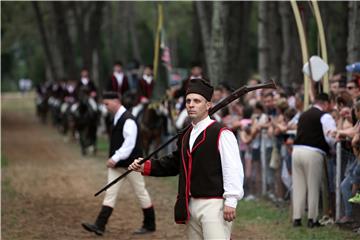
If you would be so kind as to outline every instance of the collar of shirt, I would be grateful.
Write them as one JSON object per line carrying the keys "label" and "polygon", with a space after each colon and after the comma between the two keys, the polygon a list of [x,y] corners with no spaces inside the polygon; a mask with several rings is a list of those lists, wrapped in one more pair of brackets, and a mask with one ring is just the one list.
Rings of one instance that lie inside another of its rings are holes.
{"label": "collar of shirt", "polygon": [[116,113],[114,117],[114,123],[113,121],[114,126],[115,126],[118,120],[119,120],[126,110],[127,109],[123,106],[121,106]]}
{"label": "collar of shirt", "polygon": [[193,123],[193,128],[190,134],[189,144],[190,150],[191,152],[194,143],[196,139],[200,134],[200,133],[207,128],[210,124],[214,122],[214,120],[210,119],[210,118],[208,115],[207,117],[199,122],[195,125]]}
{"label": "collar of shirt", "polygon": [[88,85],[89,81],[89,79],[87,78],[83,78],[85,77],[81,78],[81,81],[83,85]]}
{"label": "collar of shirt", "polygon": [[144,73],[143,78],[147,83],[147,84],[151,84],[151,83],[153,79],[154,78],[150,75],[145,75]]}
{"label": "collar of shirt", "polygon": [[316,105],[312,106],[322,111],[324,111],[322,107],[318,105],[314,104]]}
{"label": "collar of shirt", "polygon": [[114,75],[119,84],[121,85],[124,77],[124,73],[120,72],[122,73],[114,72]]}
{"label": "collar of shirt", "polygon": [[195,76],[191,75],[190,78],[191,79],[195,79],[202,78],[201,74],[200,76]]}

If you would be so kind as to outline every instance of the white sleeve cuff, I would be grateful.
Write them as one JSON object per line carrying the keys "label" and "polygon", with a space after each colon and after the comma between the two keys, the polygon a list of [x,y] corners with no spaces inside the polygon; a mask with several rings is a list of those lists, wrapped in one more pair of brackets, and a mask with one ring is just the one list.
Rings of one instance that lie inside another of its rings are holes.
{"label": "white sleeve cuff", "polygon": [[119,155],[115,153],[111,158],[114,162],[119,162],[120,158],[120,156]]}
{"label": "white sleeve cuff", "polygon": [[238,200],[234,197],[229,197],[225,199],[224,205],[228,206],[229,207],[236,208]]}

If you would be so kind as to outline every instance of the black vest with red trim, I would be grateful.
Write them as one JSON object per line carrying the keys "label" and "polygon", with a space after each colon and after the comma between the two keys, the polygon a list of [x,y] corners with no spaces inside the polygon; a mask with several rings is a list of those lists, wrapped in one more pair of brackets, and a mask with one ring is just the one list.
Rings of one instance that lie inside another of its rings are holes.
{"label": "black vest with red trim", "polygon": [[125,111],[122,115],[118,120],[115,126],[112,127],[111,134],[110,145],[109,154],[109,158],[121,147],[124,141],[123,132],[123,128],[126,120],[131,119],[136,123],[138,131],[137,130],[136,142],[135,146],[130,155],[127,159],[121,160],[117,162],[116,167],[128,167],[134,160],[142,155],[141,143],[140,138],[140,129],[133,116],[129,111]]}
{"label": "black vest with red trim", "polygon": [[129,85],[127,76],[124,74],[123,80],[121,85],[120,86],[115,76],[113,74],[111,77],[106,87],[106,90],[109,91],[113,91],[118,92],[122,95],[124,95],[129,89]]}
{"label": "black vest with red trim", "polygon": [[145,97],[149,99],[152,97],[153,90],[154,86],[154,81],[151,81],[150,85],[146,80],[142,79],[140,79],[138,85],[138,91],[139,97]]}
{"label": "black vest with red trim", "polygon": [[222,198],[224,192],[221,160],[218,148],[218,143],[221,131],[225,129],[221,124],[215,121],[208,126],[197,138],[195,141],[191,153],[189,147],[189,140],[192,127],[182,135],[180,137],[181,140],[180,144],[181,164],[179,175],[179,181],[178,198],[175,207],[175,219],[177,223],[186,223],[190,218],[188,206],[189,200],[190,197],[199,198]]}

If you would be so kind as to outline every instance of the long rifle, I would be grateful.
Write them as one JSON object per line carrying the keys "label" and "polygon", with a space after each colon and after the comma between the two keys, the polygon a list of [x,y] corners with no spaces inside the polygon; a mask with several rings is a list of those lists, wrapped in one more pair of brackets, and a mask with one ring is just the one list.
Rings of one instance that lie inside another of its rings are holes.
{"label": "long rifle", "polygon": [[[228,105],[230,103],[239,98],[247,93],[258,89],[269,88],[275,89],[276,85],[274,81],[273,80],[269,81],[269,82],[252,86],[244,86],[236,90],[231,94],[209,110],[209,116],[213,115],[214,113]],[[163,144],[160,146],[153,152],[144,158],[139,163],[140,165],[144,163],[146,161],[150,159],[162,149],[170,143],[176,139],[177,139],[180,134],[184,132],[190,128],[191,124],[188,125],[188,126],[183,129],[176,135],[171,138]],[[95,192],[95,196],[97,196],[101,193],[109,188],[123,178],[129,174],[133,170],[128,170],[120,176],[109,183],[96,193]]]}

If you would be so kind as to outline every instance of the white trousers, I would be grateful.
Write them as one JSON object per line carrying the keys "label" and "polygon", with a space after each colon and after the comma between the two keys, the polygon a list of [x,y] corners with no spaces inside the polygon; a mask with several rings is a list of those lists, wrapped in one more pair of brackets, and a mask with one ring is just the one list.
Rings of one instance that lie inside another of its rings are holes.
{"label": "white trousers", "polygon": [[293,191],[293,219],[300,219],[305,212],[306,194],[307,196],[308,214],[308,218],[316,221],[318,217],[319,212],[318,208],[319,202],[319,196],[321,188],[321,184],[323,171],[323,165],[324,157],[321,153],[311,150],[304,148],[294,148],[292,155],[292,169]]}
{"label": "white trousers", "polygon": [[[152,203],[148,192],[145,187],[145,183],[144,178],[141,173],[133,171],[124,178],[112,186],[108,189],[106,191],[105,197],[103,201],[103,205],[108,206],[114,208],[118,194],[119,190],[123,184],[124,180],[128,180],[137,197],[140,204],[143,209],[151,207]],[[109,183],[124,173],[128,169],[122,168],[108,168],[108,183]]]}
{"label": "white trousers", "polygon": [[224,200],[222,199],[198,199],[190,198],[189,207],[191,217],[189,222],[187,225],[187,229],[188,239],[191,240],[205,239],[206,240],[229,240],[231,236],[231,232],[232,222],[225,221],[223,216]]}

